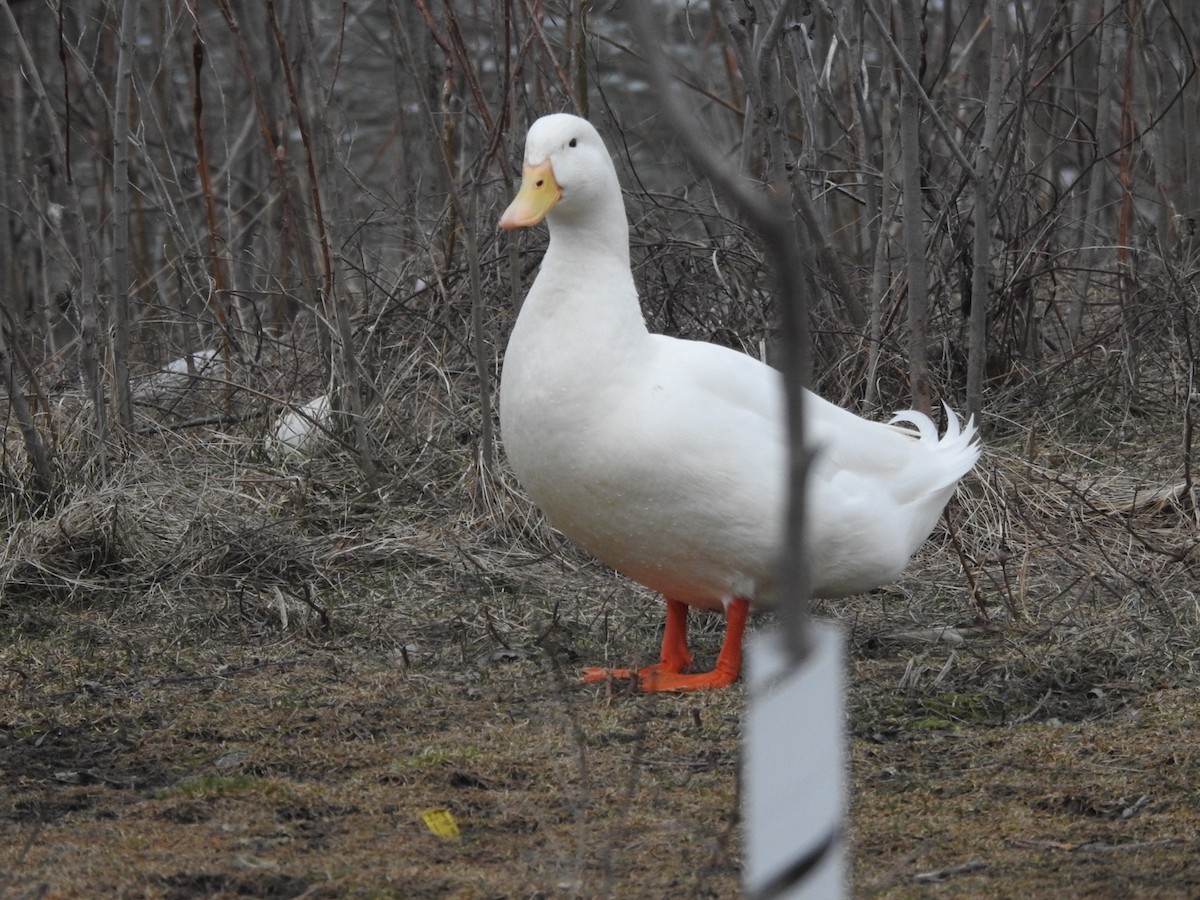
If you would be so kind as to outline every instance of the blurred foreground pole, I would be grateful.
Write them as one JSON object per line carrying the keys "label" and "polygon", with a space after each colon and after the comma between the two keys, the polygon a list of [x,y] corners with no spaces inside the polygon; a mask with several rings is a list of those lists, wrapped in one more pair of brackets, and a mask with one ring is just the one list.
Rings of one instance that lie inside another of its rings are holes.
{"label": "blurred foreground pole", "polygon": [[843,636],[835,624],[813,622],[809,628],[810,654],[797,666],[788,656],[778,628],[753,635],[747,651],[748,709],[745,719],[743,757],[743,817],[745,828],[745,867],[743,878],[746,894],[752,900],[837,898],[846,894],[846,854],[844,829],[846,768],[843,705]]}
{"label": "blurred foreground pole", "polygon": [[[844,789],[846,765],[842,687],[842,635],[833,625],[814,626],[810,619],[803,517],[808,458],[803,437],[802,399],[810,365],[803,272],[799,271],[801,233],[795,226],[785,183],[764,190],[747,181],[713,150],[678,97],[664,64],[661,39],[643,4],[633,6],[633,23],[662,103],[663,113],[689,157],[760,234],[776,277],[782,320],[782,344],[790,454],[788,483],[789,499],[777,591],[779,627],[752,638],[748,654],[749,706],[745,722],[743,760],[745,844],[744,888],[750,900],[827,900],[845,894]],[[781,0],[770,23],[754,36],[756,54],[767,58],[776,45],[772,38],[784,21],[791,3]],[[777,64],[774,59],[759,58],[755,73],[741,73],[747,79]]]}

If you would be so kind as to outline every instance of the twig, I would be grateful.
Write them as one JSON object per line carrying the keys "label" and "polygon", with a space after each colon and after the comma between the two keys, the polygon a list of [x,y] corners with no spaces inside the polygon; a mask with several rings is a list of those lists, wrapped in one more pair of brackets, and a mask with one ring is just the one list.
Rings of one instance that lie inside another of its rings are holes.
{"label": "twig", "polygon": [[112,177],[113,205],[112,229],[115,336],[113,354],[117,417],[122,427],[128,429],[134,425],[128,360],[130,348],[131,288],[129,270],[130,200],[128,124],[129,120],[129,92],[137,40],[137,0],[122,0],[118,39],[117,77],[114,92],[112,121],[113,133]]}
{"label": "twig", "polygon": [[200,27],[200,15],[196,6],[197,0],[192,0],[191,13],[193,20],[192,58],[193,66],[193,98],[192,109],[194,130],[193,134],[197,157],[197,168],[204,204],[211,275],[215,300],[210,306],[222,332],[222,352],[228,358],[237,346],[225,305],[228,289],[228,279],[224,269],[216,207],[209,168],[205,131],[203,124],[203,73],[205,53],[205,43]]}
{"label": "twig", "polygon": [[[366,433],[365,414],[358,367],[354,353],[353,331],[347,302],[337,296],[335,275],[328,223],[324,210],[310,131],[300,99],[286,42],[276,14],[274,0],[267,0],[267,16],[276,44],[289,97],[296,119],[304,152],[304,158],[322,263],[322,284],[319,296],[323,311],[328,321],[335,323],[340,349],[337,355],[341,364],[342,400],[348,407],[354,425],[356,457],[367,485],[374,490],[380,484]],[[335,394],[334,410],[339,409]]]}
{"label": "twig", "polygon": [[[798,239],[788,202],[777,190],[759,191],[730,171],[712,148],[711,142],[699,133],[694,118],[684,110],[665,67],[662,52],[646,53],[652,80],[656,84],[663,112],[678,137],[686,154],[749,221],[762,238],[773,263],[781,308],[784,351],[782,368],[786,385],[788,435],[791,448],[788,483],[789,498],[784,547],[781,563],[778,612],[787,649],[794,663],[801,664],[810,651],[807,562],[805,556],[803,512],[809,456],[804,448],[802,412],[804,387],[809,381],[810,358],[804,278],[792,261],[797,257]],[[643,48],[662,46],[645,6],[640,4],[631,9],[634,30]]]}
{"label": "twig", "polygon": [[21,432],[27,457],[33,465],[36,476],[36,492],[47,497],[53,490],[55,483],[54,474],[41,434],[35,424],[6,341],[4,328],[0,325],[0,369],[3,373],[8,400]]}
{"label": "twig", "polygon": [[[94,443],[99,444],[107,430],[106,406],[97,345],[99,332],[96,285],[96,257],[91,234],[85,220],[83,203],[78,184],[71,176],[68,142],[52,113],[53,108],[34,59],[21,32],[8,0],[0,0],[3,20],[14,41],[23,66],[23,74],[37,97],[45,116],[55,157],[64,172],[69,200],[68,206],[76,237],[80,276],[79,297],[81,341],[80,348],[80,363],[88,395],[93,404],[93,430],[91,436]],[[102,467],[106,467],[106,460],[102,452],[99,459]],[[60,19],[59,30],[61,53],[62,27]],[[69,75],[63,81],[70,82]]]}
{"label": "twig", "polygon": [[[904,75],[906,83],[912,88],[914,98],[923,106],[932,123],[965,173],[970,173],[973,169],[971,162],[951,133],[949,128],[920,83],[920,79],[892,38],[888,28],[870,0],[866,0],[864,6],[888,47],[894,61]],[[905,28],[915,27],[915,22],[905,21]]]}
{"label": "twig", "polygon": [[987,863],[982,860],[973,860],[961,864],[915,874],[912,879],[920,883],[938,883],[957,875],[967,874],[987,868]]}
{"label": "twig", "polygon": [[1073,852],[1098,853],[1137,851],[1183,842],[1185,838],[1174,836],[1148,841],[1136,841],[1120,844],[1111,844],[1101,841],[1062,841],[1039,839],[1012,838],[1008,841],[1014,846],[1031,849]]}

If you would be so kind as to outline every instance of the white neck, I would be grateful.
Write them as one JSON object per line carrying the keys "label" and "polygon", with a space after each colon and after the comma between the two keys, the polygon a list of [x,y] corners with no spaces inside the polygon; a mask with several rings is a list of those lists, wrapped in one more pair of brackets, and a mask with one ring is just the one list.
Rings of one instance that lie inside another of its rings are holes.
{"label": "white neck", "polygon": [[546,257],[547,264],[558,257],[571,260],[571,265],[582,270],[594,263],[604,266],[616,265],[628,270],[630,262],[628,225],[622,196],[613,172],[611,190],[595,191],[585,207],[573,209],[567,204],[555,210],[546,218],[551,237]]}
{"label": "white neck", "polygon": [[647,333],[630,268],[629,241],[623,202],[619,189],[608,192],[598,192],[586,206],[557,208],[547,219],[550,231],[550,241],[537,279],[526,300],[530,316],[571,321],[575,325],[570,332],[562,331],[564,341],[576,336],[595,350],[604,345],[623,353],[626,340]]}

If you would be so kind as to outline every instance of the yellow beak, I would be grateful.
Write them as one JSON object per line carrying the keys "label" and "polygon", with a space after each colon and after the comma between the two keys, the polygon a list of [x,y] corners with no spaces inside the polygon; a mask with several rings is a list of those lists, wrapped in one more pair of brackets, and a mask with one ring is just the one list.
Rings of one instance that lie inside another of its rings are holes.
{"label": "yellow beak", "polygon": [[519,191],[500,219],[499,227],[506,230],[537,225],[561,197],[562,190],[555,180],[549,159],[535,166],[527,164],[524,166],[522,182]]}

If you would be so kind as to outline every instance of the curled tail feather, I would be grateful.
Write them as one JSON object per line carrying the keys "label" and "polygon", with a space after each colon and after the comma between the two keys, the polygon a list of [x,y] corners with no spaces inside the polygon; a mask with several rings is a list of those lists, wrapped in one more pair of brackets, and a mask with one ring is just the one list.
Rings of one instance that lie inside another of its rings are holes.
{"label": "curled tail feather", "polygon": [[899,429],[910,434],[915,429],[914,437],[930,451],[938,460],[937,468],[939,477],[929,484],[928,490],[937,491],[956,483],[971,470],[980,457],[982,451],[973,417],[968,418],[965,427],[947,404],[943,402],[946,424],[945,433],[939,438],[936,426],[928,415],[912,409],[897,412],[887,423],[894,426],[899,422],[910,424],[913,429],[903,428]]}

